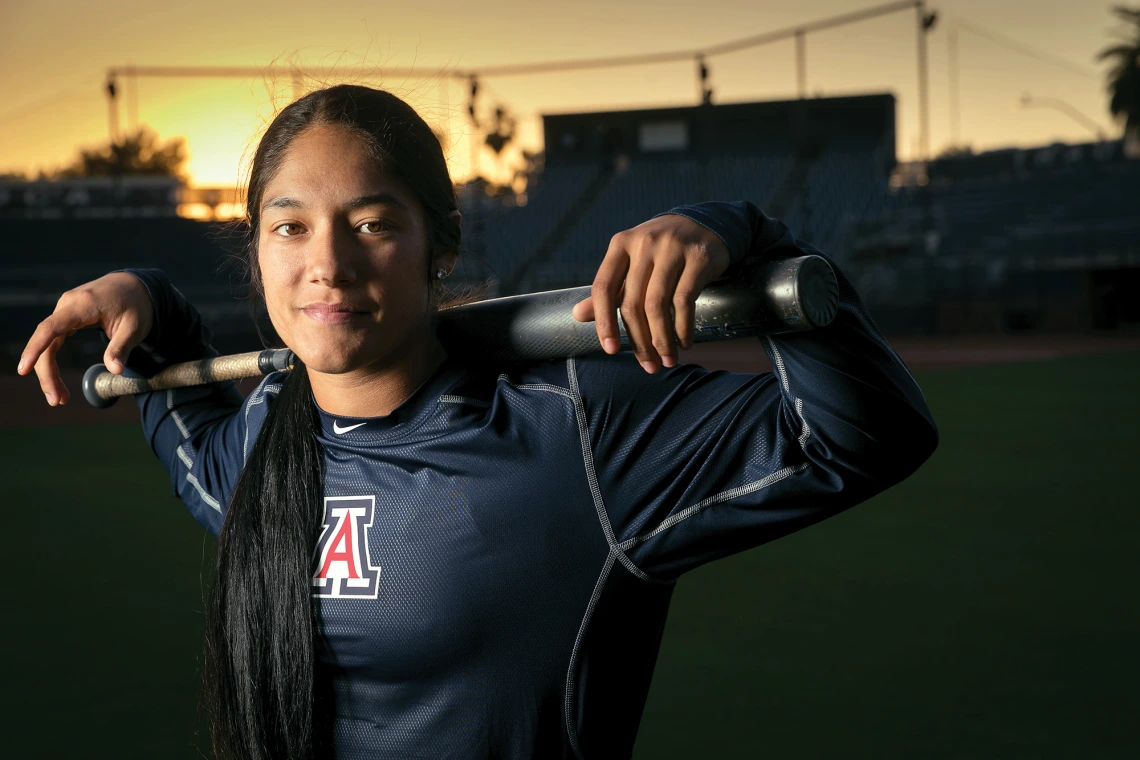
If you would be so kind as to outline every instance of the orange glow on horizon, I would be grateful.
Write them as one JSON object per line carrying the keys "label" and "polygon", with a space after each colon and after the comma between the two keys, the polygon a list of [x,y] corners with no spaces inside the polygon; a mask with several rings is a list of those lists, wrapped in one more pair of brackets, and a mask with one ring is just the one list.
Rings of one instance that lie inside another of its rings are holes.
{"label": "orange glow on horizon", "polygon": [[[502,158],[495,157],[468,123],[466,82],[444,78],[447,71],[503,63],[559,60],[696,48],[873,5],[875,0],[811,0],[803,4],[754,3],[747,0],[714,0],[696,14],[683,4],[614,3],[592,0],[563,4],[505,3],[499,14],[460,0],[447,0],[380,11],[333,5],[314,15],[309,4],[280,0],[269,14],[262,8],[202,0],[192,9],[115,0],[115,10],[77,0],[45,0],[5,8],[3,28],[21,30],[6,39],[9,65],[0,69],[0,173],[58,169],[73,159],[79,149],[104,142],[109,131],[104,70],[121,64],[283,66],[341,68],[414,66],[441,73],[431,80],[354,79],[389,89],[408,100],[444,136],[452,177],[462,181],[477,172],[499,183],[509,183],[520,149],[541,150],[541,114],[695,104],[698,95],[692,62],[480,79],[479,105],[482,119],[501,103],[518,119],[518,134]],[[1085,76],[1023,56],[963,31],[958,38],[962,141],[976,149],[1093,139],[1090,131],[1062,113],[1041,108],[1011,112],[1008,106],[1026,93],[1063,100],[1114,135],[1096,53],[1112,42],[1110,13],[1068,0],[1040,0],[1029,13],[1019,0],[957,0],[929,34],[930,144],[934,153],[950,145],[947,32],[956,14],[1088,70]],[[148,124],[164,139],[184,137],[189,155],[187,171],[193,187],[242,185],[247,159],[274,111],[292,96],[292,81],[175,78],[120,80],[120,126]],[[918,125],[914,13],[903,12],[806,36],[808,94],[812,96],[892,91],[898,99],[897,152],[903,160],[914,156]],[[794,44],[785,41],[709,59],[716,103],[786,99],[797,95]],[[351,78],[332,75],[304,83],[316,87]]]}

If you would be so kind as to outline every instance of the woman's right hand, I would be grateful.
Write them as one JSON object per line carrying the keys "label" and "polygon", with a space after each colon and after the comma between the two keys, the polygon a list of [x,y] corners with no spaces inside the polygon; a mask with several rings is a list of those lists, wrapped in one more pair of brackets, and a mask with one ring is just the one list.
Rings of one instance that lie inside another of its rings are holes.
{"label": "woman's right hand", "polygon": [[17,371],[21,375],[29,374],[33,366],[48,404],[54,406],[67,403],[70,394],[61,379],[56,356],[65,339],[84,326],[99,325],[110,339],[104,354],[104,363],[109,371],[115,374],[122,374],[126,359],[132,349],[148,335],[153,324],[153,306],[147,289],[136,276],[124,272],[109,274],[61,294],[53,313],[39,324],[21,354]]}

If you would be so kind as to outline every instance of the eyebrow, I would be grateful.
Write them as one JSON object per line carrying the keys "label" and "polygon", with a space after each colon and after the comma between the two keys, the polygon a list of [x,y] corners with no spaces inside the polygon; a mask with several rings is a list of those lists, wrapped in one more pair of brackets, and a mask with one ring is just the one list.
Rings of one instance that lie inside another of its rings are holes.
{"label": "eyebrow", "polygon": [[[406,204],[389,192],[381,192],[379,193],[359,196],[348,201],[344,206],[344,210],[352,210],[366,206],[379,205],[392,205],[404,211],[408,210]],[[263,203],[261,210],[293,208],[305,208],[305,204],[298,199],[286,196],[271,197]]]}

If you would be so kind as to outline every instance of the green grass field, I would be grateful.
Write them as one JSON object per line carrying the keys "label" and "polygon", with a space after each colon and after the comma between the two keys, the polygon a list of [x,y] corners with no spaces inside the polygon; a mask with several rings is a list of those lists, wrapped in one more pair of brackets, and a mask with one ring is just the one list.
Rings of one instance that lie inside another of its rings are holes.
{"label": "green grass field", "polygon": [[[796,535],[695,571],[678,586],[638,745],[637,758],[748,757],[1085,758],[1140,757],[1140,552],[1140,501],[1137,484],[1140,353],[932,372],[919,377],[941,429],[941,449],[913,478],[873,501]],[[3,607],[3,757],[193,757],[202,600],[213,542],[188,518],[135,425],[0,432],[11,554]]]}

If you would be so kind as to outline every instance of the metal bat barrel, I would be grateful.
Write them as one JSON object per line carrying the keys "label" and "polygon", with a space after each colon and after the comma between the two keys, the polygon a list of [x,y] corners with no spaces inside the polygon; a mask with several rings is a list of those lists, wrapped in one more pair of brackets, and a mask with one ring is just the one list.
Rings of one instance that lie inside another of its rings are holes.
{"label": "metal bat barrel", "polygon": [[[710,284],[702,291],[695,305],[695,342],[702,342],[823,328],[831,322],[838,310],[838,283],[830,264],[818,255],[752,263],[740,276]],[[438,335],[450,353],[476,361],[536,361],[582,355],[600,350],[595,324],[577,322],[571,312],[573,305],[591,295],[590,286],[479,301],[442,311],[438,319]],[[84,397],[95,407],[109,407],[119,396],[255,376],[293,367],[294,357],[290,349],[273,349],[204,359],[173,365],[147,380],[110,374],[102,364],[91,366],[83,378]],[[629,336],[618,315],[622,347],[631,347]]]}
{"label": "metal bat barrel", "polygon": [[[824,258],[813,255],[758,263],[730,281],[713,282],[700,293],[695,308],[695,343],[766,334],[775,334],[824,327],[834,318],[838,305],[838,286],[833,270]],[[573,305],[590,296],[591,288],[588,286],[487,300],[442,312],[437,333],[450,352],[469,357],[508,361],[553,359],[580,355],[600,350],[595,324],[578,322],[571,314]],[[621,344],[626,349],[632,345],[619,314],[618,320]]]}

